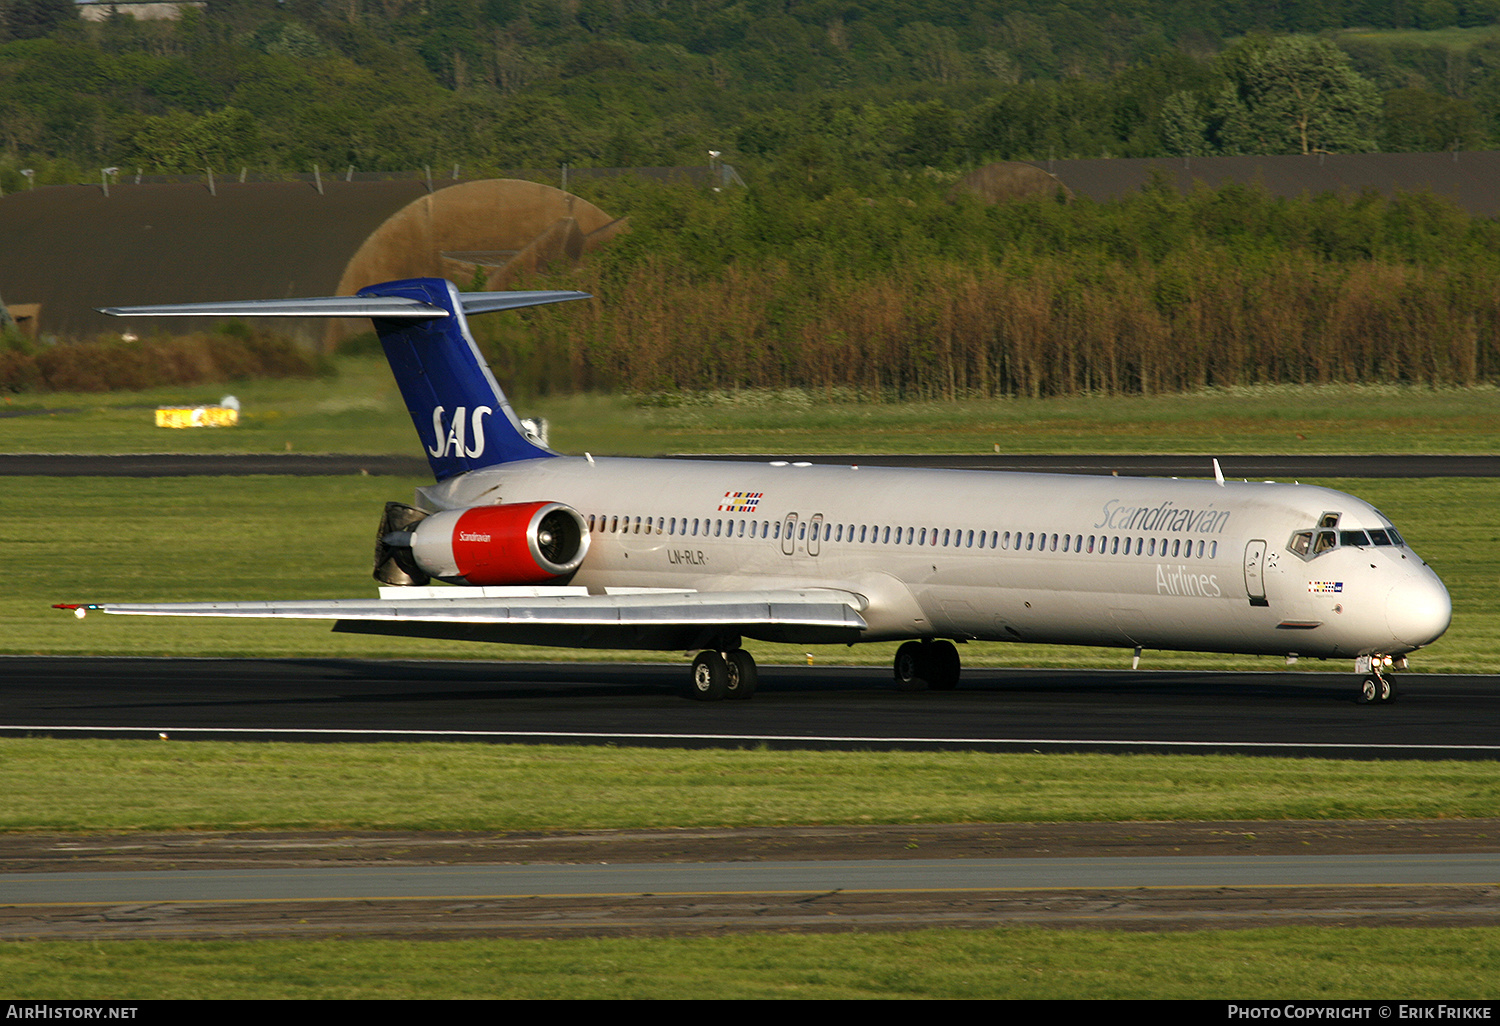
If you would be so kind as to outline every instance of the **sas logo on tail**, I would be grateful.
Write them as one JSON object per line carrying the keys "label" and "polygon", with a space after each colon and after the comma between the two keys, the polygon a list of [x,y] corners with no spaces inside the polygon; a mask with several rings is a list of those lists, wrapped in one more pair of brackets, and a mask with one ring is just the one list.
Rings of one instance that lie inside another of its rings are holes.
{"label": "sas logo on tail", "polygon": [[[481,456],[485,447],[485,438],[481,419],[494,411],[489,407],[476,407],[470,415],[465,407],[455,408],[449,427],[444,426],[445,407],[438,406],[432,411],[433,431],[436,447],[427,450],[432,457],[441,458],[450,456],[475,458]],[[472,448],[469,444],[472,435]]]}

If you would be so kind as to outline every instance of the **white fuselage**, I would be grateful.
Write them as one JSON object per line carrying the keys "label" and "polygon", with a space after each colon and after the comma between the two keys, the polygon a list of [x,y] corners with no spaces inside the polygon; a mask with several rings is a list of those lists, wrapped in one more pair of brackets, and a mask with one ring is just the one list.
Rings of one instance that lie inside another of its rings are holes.
{"label": "white fuselage", "polygon": [[1335,516],[1343,532],[1384,531],[1393,525],[1369,504],[1344,493],[1316,486],[1014,473],[662,460],[559,457],[518,462],[463,475],[418,491],[418,503],[431,510],[532,501],[565,502],[590,523],[590,550],[571,582],[595,590],[629,587],[726,591],[829,588],[857,593],[865,600],[866,640],[932,637],[1315,656],[1397,655],[1429,643],[1446,630],[1452,611],[1447,591],[1432,570],[1404,544],[1342,544],[1315,556],[1295,554],[1290,540]]}

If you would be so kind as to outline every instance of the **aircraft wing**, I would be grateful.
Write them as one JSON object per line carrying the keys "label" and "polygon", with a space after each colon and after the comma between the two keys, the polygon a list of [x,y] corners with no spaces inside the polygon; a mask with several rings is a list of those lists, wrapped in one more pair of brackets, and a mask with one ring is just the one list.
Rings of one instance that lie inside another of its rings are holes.
{"label": "aircraft wing", "polygon": [[[92,611],[120,615],[316,619],[336,621],[334,629],[341,632],[585,647],[690,648],[700,636],[729,629],[765,641],[856,641],[867,624],[859,612],[865,600],[854,593],[830,589],[730,592],[656,591],[592,595],[575,588],[519,589],[520,595],[493,594],[509,589],[471,589],[490,593],[482,596],[429,597],[433,589],[383,589],[393,597],[339,600],[59,605],[82,616]],[[422,592],[422,597],[400,598],[403,590]]]}

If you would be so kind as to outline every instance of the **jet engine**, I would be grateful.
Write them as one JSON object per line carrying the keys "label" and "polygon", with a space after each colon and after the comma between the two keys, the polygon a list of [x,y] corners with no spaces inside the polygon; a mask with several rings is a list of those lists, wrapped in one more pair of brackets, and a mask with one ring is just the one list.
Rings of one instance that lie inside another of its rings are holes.
{"label": "jet engine", "polygon": [[531,502],[478,507],[421,515],[421,511],[395,503],[388,504],[377,543],[375,577],[390,584],[425,584],[428,576],[474,586],[543,584],[571,574],[578,568],[588,550],[590,535],[583,517],[573,508],[554,502]]}

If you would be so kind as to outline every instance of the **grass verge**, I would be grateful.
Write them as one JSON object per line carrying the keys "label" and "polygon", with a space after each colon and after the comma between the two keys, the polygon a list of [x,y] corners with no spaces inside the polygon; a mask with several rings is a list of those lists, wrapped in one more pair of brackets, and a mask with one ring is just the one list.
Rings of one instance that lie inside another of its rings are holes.
{"label": "grass verge", "polygon": [[[1364,385],[1272,385],[1209,389],[1187,394],[875,403],[847,393],[790,390],[614,397],[587,395],[512,398],[520,415],[548,418],[553,447],[573,454],[648,455],[676,452],[994,453],[1196,453],[1494,453],[1500,434],[1500,390],[1493,386],[1453,388],[1368,384]],[[397,453],[420,456],[422,450],[390,372],[380,357],[344,357],[333,379],[245,381],[221,388],[166,388],[134,393],[0,395],[0,452],[92,453],[197,452]],[[214,402],[230,391],[242,402],[240,425],[231,429],[173,431],[155,428],[152,410],[157,405]]]}
{"label": "grass verge", "polygon": [[1491,762],[1365,762],[1237,756],[1006,754],[971,752],[777,752],[760,749],[691,751],[602,747],[493,745],[444,743],[388,745],[66,740],[0,739],[0,829],[73,831],[369,829],[491,831],[986,822],[1435,818],[1500,816],[1500,781]]}
{"label": "grass verge", "polygon": [[424,941],[74,942],[36,942],[0,944],[0,974],[9,993],[35,1000],[419,998],[639,999],[896,998],[1349,1000],[1493,1000],[1500,971],[1500,931],[1481,929],[1432,930],[1291,928],[1149,934],[1035,929],[609,939]]}

